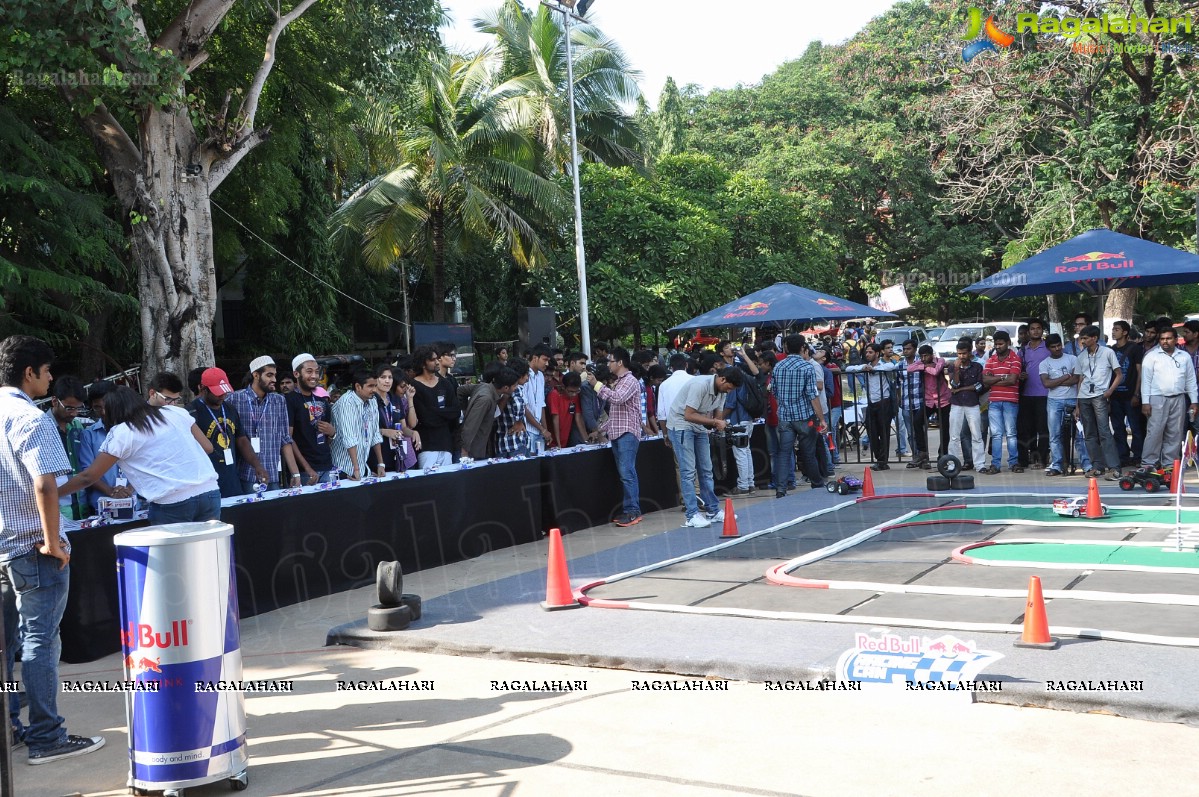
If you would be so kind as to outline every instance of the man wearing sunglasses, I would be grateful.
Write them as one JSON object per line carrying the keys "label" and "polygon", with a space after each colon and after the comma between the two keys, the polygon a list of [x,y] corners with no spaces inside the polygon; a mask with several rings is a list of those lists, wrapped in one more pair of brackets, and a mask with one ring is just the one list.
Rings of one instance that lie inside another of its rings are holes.
{"label": "man wearing sunglasses", "polygon": [[1159,464],[1168,465],[1181,456],[1181,448],[1187,423],[1194,419],[1199,399],[1197,392],[1195,369],[1189,354],[1178,349],[1175,330],[1169,326],[1159,326],[1158,337],[1159,346],[1145,355],[1142,365],[1142,412],[1148,418],[1141,463],[1143,470]]}

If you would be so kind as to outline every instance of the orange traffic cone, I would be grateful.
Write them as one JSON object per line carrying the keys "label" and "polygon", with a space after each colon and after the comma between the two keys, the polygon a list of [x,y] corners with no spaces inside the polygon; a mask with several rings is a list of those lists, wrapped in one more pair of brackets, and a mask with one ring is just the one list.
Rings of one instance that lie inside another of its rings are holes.
{"label": "orange traffic cone", "polygon": [[862,496],[864,498],[870,498],[875,496],[875,490],[874,488],[871,469],[868,466],[864,471],[863,479]]}
{"label": "orange traffic cone", "polygon": [[1101,518],[1104,517],[1104,511],[1100,500],[1097,479],[1093,477],[1089,479],[1088,494],[1085,509],[1085,517],[1089,519]]}
{"label": "orange traffic cone", "polygon": [[740,536],[739,533],[733,507],[733,502],[731,498],[726,498],[724,519],[723,522],[722,538],[735,538]]}
{"label": "orange traffic cone", "polygon": [[575,598],[571,589],[569,575],[559,528],[550,529],[546,599],[540,606],[547,611],[577,608],[582,606]]}
{"label": "orange traffic cone", "polygon": [[1060,641],[1051,637],[1049,633],[1046,613],[1040,578],[1036,576],[1031,576],[1030,580],[1022,635],[1020,640],[1016,642],[1014,646],[1047,649],[1057,649]]}
{"label": "orange traffic cone", "polygon": [[1181,460],[1174,460],[1171,487],[1171,493],[1178,494],[1186,493],[1183,481],[1183,466]]}

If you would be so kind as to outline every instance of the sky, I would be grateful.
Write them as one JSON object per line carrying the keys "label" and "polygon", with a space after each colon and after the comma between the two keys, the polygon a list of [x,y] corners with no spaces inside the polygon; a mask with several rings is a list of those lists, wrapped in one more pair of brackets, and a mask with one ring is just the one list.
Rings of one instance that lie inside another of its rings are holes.
{"label": "sky", "polygon": [[[721,2],[710,0],[667,3],[650,0],[594,0],[587,18],[622,46],[635,68],[642,73],[641,88],[651,108],[656,107],[657,98],[668,75],[681,87],[696,82],[706,90],[756,83],[786,61],[797,59],[813,40],[831,44],[844,42],[871,20],[895,4],[895,0],[801,0]],[[454,21],[442,34],[448,47],[475,51],[489,40],[473,30],[472,21],[482,11],[496,8],[500,0],[441,0],[442,6]],[[537,0],[522,0],[528,8]]]}

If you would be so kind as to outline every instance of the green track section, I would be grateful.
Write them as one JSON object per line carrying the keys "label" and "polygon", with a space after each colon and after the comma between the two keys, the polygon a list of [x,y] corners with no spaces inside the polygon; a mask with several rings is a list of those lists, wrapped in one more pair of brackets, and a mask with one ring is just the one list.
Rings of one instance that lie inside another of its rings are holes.
{"label": "green track section", "polygon": [[[987,522],[1009,520],[1023,522],[1050,524],[1064,524],[1077,523],[1085,518],[1075,519],[1071,517],[1056,515],[1050,506],[1040,507],[1030,507],[1007,505],[983,505],[961,509],[949,509],[918,516],[918,520],[976,520]],[[1175,509],[1123,509],[1109,506],[1109,517],[1091,522],[1108,523],[1117,526],[1133,526],[1150,523],[1174,526],[1177,517]],[[1181,514],[1181,521],[1184,525],[1199,524],[1199,511],[1185,508]]]}
{"label": "green track section", "polygon": [[968,549],[964,554],[976,560],[1033,562],[1072,564],[1083,566],[1097,565],[1190,568],[1199,574],[1199,553],[1192,551],[1175,552],[1147,546],[1128,546],[1117,544],[1077,544],[1049,542],[1045,543],[1001,543]]}

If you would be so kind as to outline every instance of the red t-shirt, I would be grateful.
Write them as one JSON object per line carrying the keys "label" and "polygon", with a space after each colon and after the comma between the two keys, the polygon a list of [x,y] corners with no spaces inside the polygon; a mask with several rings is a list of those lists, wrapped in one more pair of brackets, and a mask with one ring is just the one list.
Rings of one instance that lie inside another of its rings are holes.
{"label": "red t-shirt", "polygon": [[1003,402],[1018,403],[1019,395],[1019,384],[1018,377],[1022,370],[1023,364],[1019,356],[1013,351],[1009,349],[1007,356],[1001,359],[998,355],[993,354],[987,361],[984,367],[984,375],[991,376],[998,376],[1011,375],[1015,377],[1010,384],[1004,385],[995,384],[991,386],[988,396],[990,402]]}
{"label": "red t-shirt", "polygon": [[559,390],[553,390],[548,397],[548,410],[553,417],[551,429],[557,445],[564,447],[569,445],[571,430],[575,424],[575,417],[581,410],[580,396],[569,397]]}

